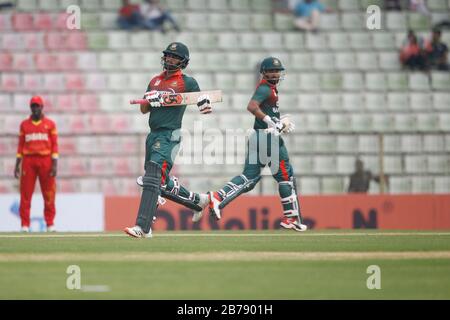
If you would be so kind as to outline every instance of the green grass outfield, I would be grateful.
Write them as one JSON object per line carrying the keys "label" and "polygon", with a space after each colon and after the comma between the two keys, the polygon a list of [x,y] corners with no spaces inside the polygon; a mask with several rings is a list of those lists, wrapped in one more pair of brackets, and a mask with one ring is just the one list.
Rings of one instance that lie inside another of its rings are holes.
{"label": "green grass outfield", "polygon": [[[301,234],[293,231],[275,231],[183,232],[157,232],[152,239],[132,239],[121,233],[79,234],[67,233],[45,234],[0,233],[0,299],[450,299],[450,231],[434,232],[358,230],[309,231]],[[81,269],[81,290],[66,289],[67,269],[69,265],[78,265]],[[369,290],[365,284],[369,276],[366,272],[369,265],[378,265],[381,270],[381,290]]]}

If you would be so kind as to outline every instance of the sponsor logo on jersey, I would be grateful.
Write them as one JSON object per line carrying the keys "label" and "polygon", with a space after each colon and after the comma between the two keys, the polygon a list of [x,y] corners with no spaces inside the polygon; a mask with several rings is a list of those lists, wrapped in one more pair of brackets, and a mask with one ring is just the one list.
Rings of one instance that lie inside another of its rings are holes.
{"label": "sponsor logo on jersey", "polygon": [[155,149],[160,149],[160,141],[156,141],[153,145],[152,148]]}
{"label": "sponsor logo on jersey", "polygon": [[48,135],[45,133],[33,133],[31,134],[26,134],[25,136],[25,140],[26,142],[35,141],[48,141]]}
{"label": "sponsor logo on jersey", "polygon": [[161,80],[159,79],[157,80],[156,81],[154,85],[154,86],[158,86],[161,82]]}

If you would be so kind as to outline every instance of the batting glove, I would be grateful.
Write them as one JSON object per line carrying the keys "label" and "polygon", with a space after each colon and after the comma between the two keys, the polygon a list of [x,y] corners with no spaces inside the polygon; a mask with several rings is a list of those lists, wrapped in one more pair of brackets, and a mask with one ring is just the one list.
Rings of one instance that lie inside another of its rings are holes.
{"label": "batting glove", "polygon": [[270,133],[276,135],[274,136],[279,136],[283,131],[285,128],[285,124],[282,123],[279,119],[275,117],[271,117],[267,115],[263,118],[263,120],[266,124],[267,122],[268,127],[266,130],[267,133]]}
{"label": "batting glove", "polygon": [[144,96],[144,99],[146,99],[151,107],[162,107],[163,100],[162,96],[160,92],[155,90],[151,90],[153,91],[146,92]]}
{"label": "batting glove", "polygon": [[287,134],[293,132],[295,129],[295,124],[291,121],[290,116],[288,113],[287,115],[285,115],[281,116],[281,121],[285,126],[284,130],[282,132]]}
{"label": "batting glove", "polygon": [[197,101],[197,105],[199,109],[200,113],[204,114],[208,114],[212,112],[212,106],[211,104],[209,95],[205,95],[207,94],[200,96]]}

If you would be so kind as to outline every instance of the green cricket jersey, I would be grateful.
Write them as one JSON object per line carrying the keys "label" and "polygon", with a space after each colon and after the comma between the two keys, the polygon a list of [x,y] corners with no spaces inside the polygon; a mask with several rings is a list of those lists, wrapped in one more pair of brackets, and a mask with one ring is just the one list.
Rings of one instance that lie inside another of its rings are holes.
{"label": "green cricket jersey", "polygon": [[[259,84],[256,89],[251,99],[256,101],[260,103],[260,109],[266,114],[271,117],[275,117],[280,118],[279,108],[278,103],[278,92],[276,86],[269,83],[263,79]],[[267,129],[267,124],[263,121],[255,117],[254,129]]]}
{"label": "green cricket jersey", "polygon": [[[165,79],[166,73],[165,71],[152,79],[147,87],[147,91],[153,90],[179,93],[188,92],[196,92],[200,91],[199,85],[195,79],[182,73],[183,71],[179,70]],[[186,107],[187,106],[156,107],[150,107],[149,126],[152,131],[164,129],[175,130],[181,128],[182,120]]]}

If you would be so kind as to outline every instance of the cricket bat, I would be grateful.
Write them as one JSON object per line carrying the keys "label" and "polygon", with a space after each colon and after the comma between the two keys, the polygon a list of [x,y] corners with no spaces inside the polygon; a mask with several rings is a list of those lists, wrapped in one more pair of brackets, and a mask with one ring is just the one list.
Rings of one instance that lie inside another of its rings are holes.
{"label": "cricket bat", "polygon": [[[222,102],[222,90],[214,90],[210,91],[191,92],[183,93],[163,93],[162,98],[163,96],[163,101],[162,105],[166,107],[171,106],[188,105],[197,104],[197,100],[200,96],[205,94],[209,95],[211,104],[212,103]],[[134,99],[130,100],[130,104],[148,104],[148,101],[145,99]]]}

